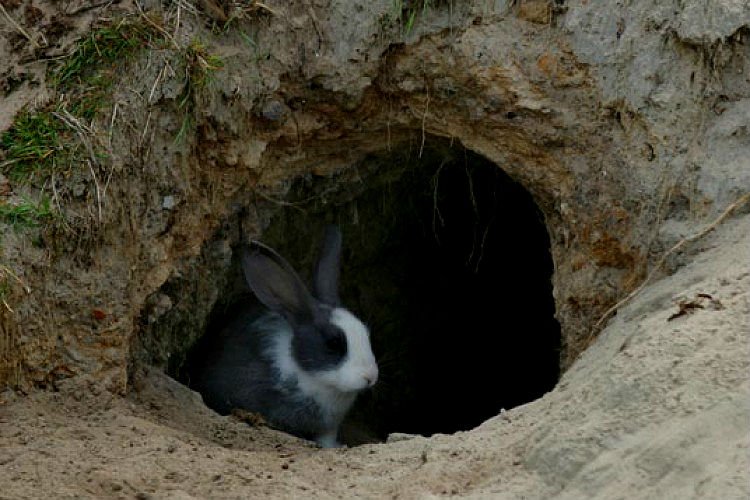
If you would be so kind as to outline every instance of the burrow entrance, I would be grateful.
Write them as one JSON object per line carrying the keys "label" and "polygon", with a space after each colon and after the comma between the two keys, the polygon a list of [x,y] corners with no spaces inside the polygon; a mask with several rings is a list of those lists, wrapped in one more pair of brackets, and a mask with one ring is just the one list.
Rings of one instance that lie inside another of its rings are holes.
{"label": "burrow entrance", "polygon": [[[551,278],[553,269],[549,240],[542,215],[529,193],[490,161],[446,140],[431,137],[422,149],[419,140],[405,142],[389,152],[373,155],[333,177],[307,177],[295,181],[284,201],[275,208],[262,239],[286,257],[307,281],[325,223],[337,222],[344,234],[341,291],[343,303],[370,326],[372,344],[381,369],[380,383],[371,391],[362,394],[342,429],[343,439],[350,444],[381,440],[394,431],[427,435],[467,430],[506,409],[531,401],[552,389],[559,375],[560,328],[554,317]],[[228,270],[233,277],[216,303],[206,332],[216,331],[239,301],[253,300],[242,280],[237,261]],[[189,385],[189,367],[202,355],[200,340],[180,365],[172,368],[172,375]]]}

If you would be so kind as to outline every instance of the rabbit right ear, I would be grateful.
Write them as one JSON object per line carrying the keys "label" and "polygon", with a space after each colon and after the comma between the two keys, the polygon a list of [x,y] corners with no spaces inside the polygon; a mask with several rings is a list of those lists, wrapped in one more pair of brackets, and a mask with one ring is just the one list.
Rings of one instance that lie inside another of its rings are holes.
{"label": "rabbit right ear", "polygon": [[330,225],[325,228],[325,233],[318,260],[315,268],[313,281],[315,294],[318,299],[327,304],[334,307],[340,305],[340,300],[338,294],[338,285],[340,270],[340,264],[342,241],[342,236],[338,227],[334,225]]}
{"label": "rabbit right ear", "polygon": [[252,250],[244,249],[242,257],[242,266],[247,283],[261,302],[271,310],[280,314],[293,324],[299,324],[312,318],[314,307],[314,300],[293,268],[278,254],[269,247],[254,241]]}

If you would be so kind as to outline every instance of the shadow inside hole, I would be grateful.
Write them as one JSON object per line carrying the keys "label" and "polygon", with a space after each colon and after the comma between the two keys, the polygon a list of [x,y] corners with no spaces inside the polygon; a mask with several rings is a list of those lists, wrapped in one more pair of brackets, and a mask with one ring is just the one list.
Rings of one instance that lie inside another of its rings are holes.
{"label": "shadow inside hole", "polygon": [[[419,159],[407,145],[390,153],[374,156],[332,178],[302,179],[294,184],[287,201],[303,208],[279,208],[261,239],[286,257],[307,281],[325,224],[335,222],[345,234],[340,293],[344,304],[370,326],[372,346],[380,365],[381,379],[374,389],[362,394],[342,429],[342,439],[350,445],[384,439],[391,431],[428,435],[470,429],[501,411],[536,399],[553,388],[559,375],[560,328],[554,317],[551,278],[553,267],[543,216],[528,192],[487,159],[434,138]],[[251,300],[241,279],[234,279],[225,297],[219,301],[206,332],[218,330],[239,301]],[[190,355],[201,357],[201,341]],[[176,375],[189,385],[186,370]],[[242,276],[236,263],[231,273]]]}

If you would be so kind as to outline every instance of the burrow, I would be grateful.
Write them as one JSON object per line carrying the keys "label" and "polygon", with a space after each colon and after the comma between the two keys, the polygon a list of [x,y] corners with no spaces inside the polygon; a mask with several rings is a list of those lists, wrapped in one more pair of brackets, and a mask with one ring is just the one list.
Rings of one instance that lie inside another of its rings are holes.
{"label": "burrow", "polygon": [[559,375],[561,337],[552,294],[553,264],[545,219],[530,193],[497,165],[450,139],[415,135],[327,176],[305,175],[290,180],[282,199],[252,192],[237,200],[234,209],[186,272],[173,276],[146,302],[136,356],[165,369],[172,376],[190,388],[190,366],[201,354],[201,342],[217,331],[235,308],[255,299],[244,282],[238,261],[241,223],[285,257],[308,282],[325,224],[339,224],[344,236],[341,285],[342,302],[369,326],[373,348],[382,374],[375,388],[362,394],[341,430],[344,440],[350,444],[379,441],[396,432],[430,435],[470,429],[501,411],[532,401],[553,388]]}

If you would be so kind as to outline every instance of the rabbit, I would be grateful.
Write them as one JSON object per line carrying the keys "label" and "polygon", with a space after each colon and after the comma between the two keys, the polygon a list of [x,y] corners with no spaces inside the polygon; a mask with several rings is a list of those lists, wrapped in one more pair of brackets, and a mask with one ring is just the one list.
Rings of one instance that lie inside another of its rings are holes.
{"label": "rabbit", "polygon": [[271,426],[302,438],[313,440],[325,448],[342,446],[338,440],[338,429],[358,393],[373,386],[378,378],[378,366],[371,347],[368,328],[354,315],[341,305],[338,293],[339,267],[342,235],[337,226],[329,226],[326,230],[322,247],[314,272],[314,295],[310,293],[292,267],[273,249],[254,241],[250,249],[244,247],[241,259],[245,280],[258,299],[269,310],[260,314],[250,306],[244,307],[220,333],[213,347],[207,350],[202,367],[195,376],[195,385],[209,407],[224,415],[237,408],[260,413]]}

